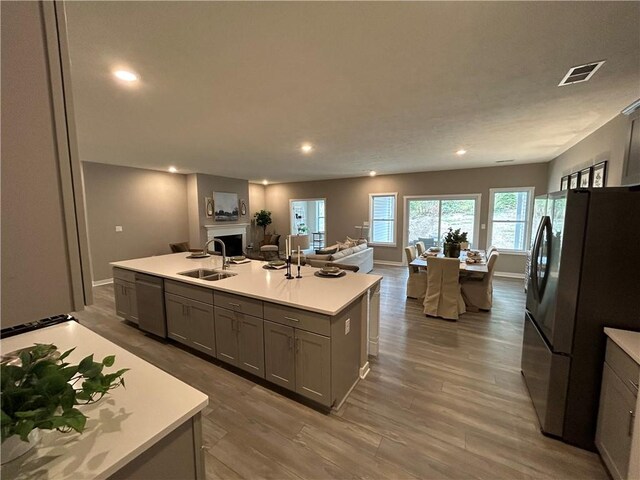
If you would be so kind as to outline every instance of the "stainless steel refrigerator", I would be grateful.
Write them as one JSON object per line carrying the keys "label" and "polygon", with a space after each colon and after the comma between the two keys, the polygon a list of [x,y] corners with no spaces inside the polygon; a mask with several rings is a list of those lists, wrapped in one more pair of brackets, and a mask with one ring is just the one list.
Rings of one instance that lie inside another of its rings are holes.
{"label": "stainless steel refrigerator", "polygon": [[527,295],[521,366],[523,375],[543,432],[577,446],[593,450],[606,338],[603,331],[604,326],[640,331],[640,186],[612,188],[580,189],[553,193],[536,198],[534,210],[539,220],[533,243],[527,283]]}

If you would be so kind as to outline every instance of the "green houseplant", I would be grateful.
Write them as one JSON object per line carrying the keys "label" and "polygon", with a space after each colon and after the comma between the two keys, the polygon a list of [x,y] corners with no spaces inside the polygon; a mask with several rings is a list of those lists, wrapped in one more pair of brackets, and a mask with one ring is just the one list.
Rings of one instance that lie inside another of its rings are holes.
{"label": "green houseplant", "polygon": [[34,445],[37,438],[37,429],[67,432],[73,430],[80,433],[84,430],[87,418],[76,406],[95,403],[111,390],[121,385],[125,386],[123,375],[128,369],[121,369],[111,373],[103,373],[103,369],[114,364],[115,356],[107,356],[100,362],[95,362],[91,354],[75,365],[63,361],[74,349],[69,350],[60,354],[54,344],[36,344],[18,352],[16,357],[0,367],[1,436],[3,452],[2,463],[12,460],[6,457],[6,452],[13,453],[13,458],[25,453]]}
{"label": "green houseplant", "polygon": [[454,230],[450,227],[444,237],[444,253],[446,257],[456,258],[460,256],[461,245],[460,244],[467,241],[468,232],[461,232],[459,228]]}
{"label": "green houseplant", "polygon": [[263,237],[266,237],[266,227],[272,223],[271,215],[271,211],[261,210],[254,214],[256,225],[263,228]]}

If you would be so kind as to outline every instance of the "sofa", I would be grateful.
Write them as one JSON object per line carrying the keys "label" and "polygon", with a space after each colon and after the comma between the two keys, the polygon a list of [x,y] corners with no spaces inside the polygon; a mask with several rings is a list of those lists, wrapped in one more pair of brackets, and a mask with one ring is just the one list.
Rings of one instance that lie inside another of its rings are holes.
{"label": "sofa", "polygon": [[328,263],[332,263],[359,266],[359,273],[369,273],[373,268],[373,248],[364,243],[356,246],[338,250],[334,253],[307,254],[305,258],[307,264],[317,268],[321,268]]}

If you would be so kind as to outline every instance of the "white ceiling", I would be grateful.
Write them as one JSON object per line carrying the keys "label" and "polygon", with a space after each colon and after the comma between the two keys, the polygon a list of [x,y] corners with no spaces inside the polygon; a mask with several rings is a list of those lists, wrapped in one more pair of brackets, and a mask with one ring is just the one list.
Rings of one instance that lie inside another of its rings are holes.
{"label": "white ceiling", "polygon": [[[640,2],[587,2],[343,2],[66,2],[79,147],[82,160],[164,170],[173,164],[182,172],[197,172],[272,182],[363,176],[370,170],[391,173],[489,166],[500,160],[514,159],[516,164],[549,161],[615,116],[640,95]],[[603,59],[607,61],[589,82],[557,88],[569,67]],[[136,86],[124,86],[110,74],[117,67],[132,69],[142,77]],[[308,141],[316,147],[310,155],[303,155],[298,147]],[[454,154],[461,146],[469,152],[461,158]]]}

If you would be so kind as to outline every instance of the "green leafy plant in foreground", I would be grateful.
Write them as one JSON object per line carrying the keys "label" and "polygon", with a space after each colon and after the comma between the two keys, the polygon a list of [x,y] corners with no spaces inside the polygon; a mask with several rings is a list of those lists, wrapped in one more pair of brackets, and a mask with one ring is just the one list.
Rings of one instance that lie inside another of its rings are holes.
{"label": "green leafy plant in foreground", "polygon": [[36,344],[19,352],[21,365],[2,365],[0,373],[1,433],[2,443],[15,433],[25,442],[29,434],[35,428],[67,432],[73,430],[80,433],[84,430],[87,417],[74,406],[95,403],[111,390],[121,385],[125,386],[123,375],[128,369],[123,369],[107,374],[103,373],[104,367],[110,367],[114,364],[115,356],[107,356],[100,362],[95,362],[92,355],[86,356],[77,366],[63,361],[74,349],[58,354],[56,346],[51,344]]}

